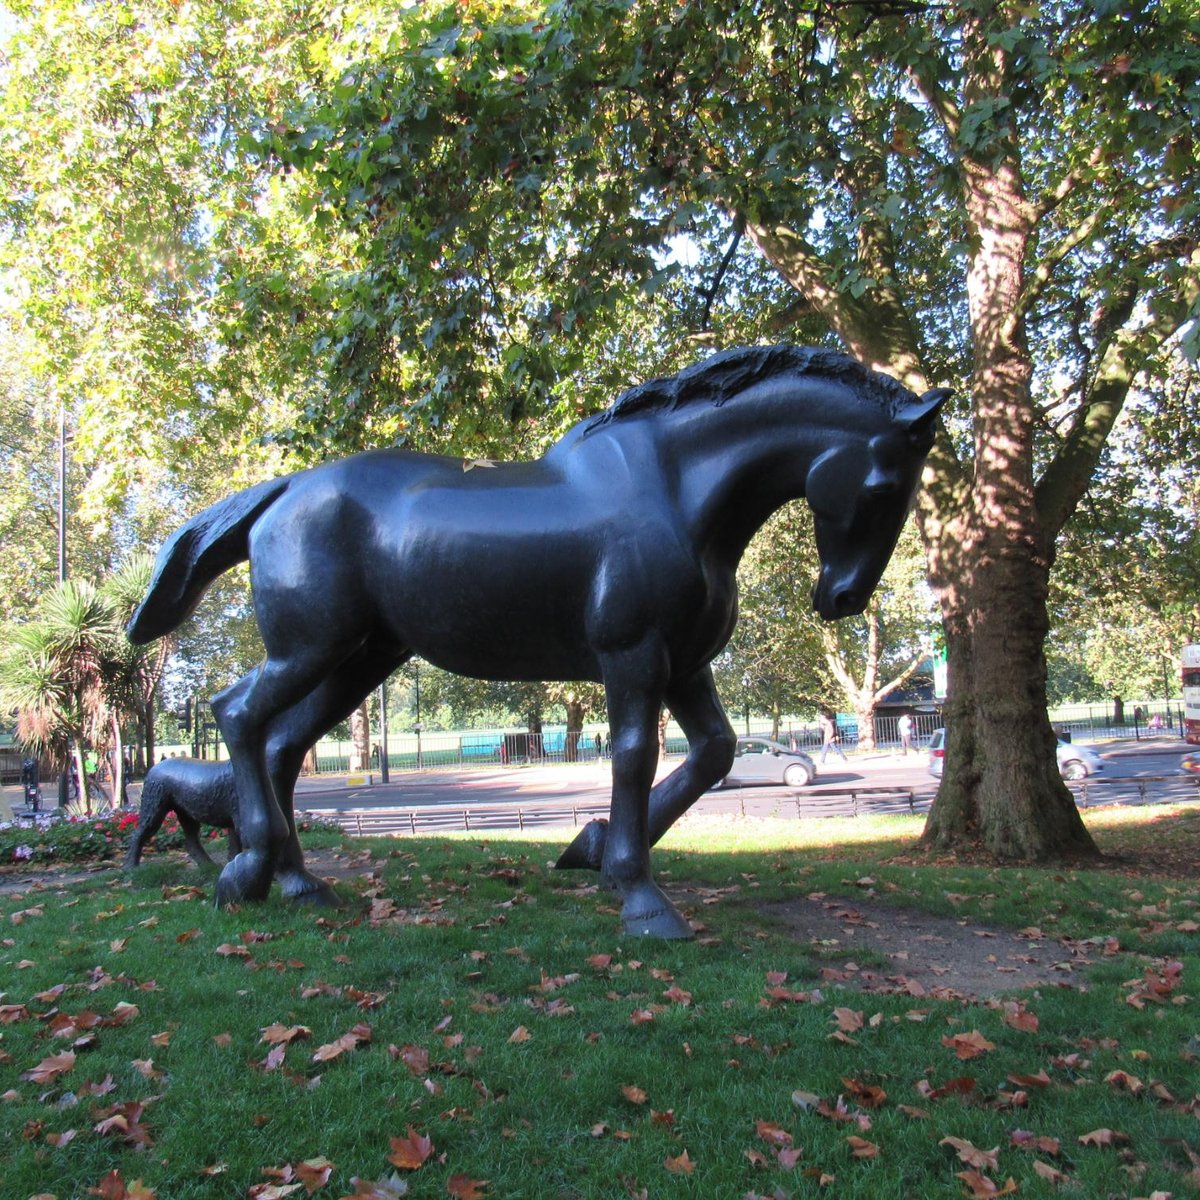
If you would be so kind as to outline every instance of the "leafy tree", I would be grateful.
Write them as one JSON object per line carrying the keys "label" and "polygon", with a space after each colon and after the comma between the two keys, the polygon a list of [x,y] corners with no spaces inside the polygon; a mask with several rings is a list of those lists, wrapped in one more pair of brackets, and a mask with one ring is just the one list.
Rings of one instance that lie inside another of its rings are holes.
{"label": "leafy tree", "polygon": [[89,748],[114,752],[114,800],[121,795],[123,756],[121,722],[150,705],[163,650],[132,647],[124,635],[123,624],[131,608],[130,597],[143,591],[149,576],[149,560],[140,560],[112,578],[104,589],[70,579],[45,596],[34,620],[8,627],[0,668],[0,706],[16,711],[18,738],[37,753],[51,756],[64,770],[69,757],[73,757],[86,810],[91,813],[91,796],[84,755]]}
{"label": "leafy tree", "polygon": [[999,856],[1034,858],[1093,848],[1056,770],[1045,711],[1047,606],[1054,553],[1135,380],[1155,379],[1173,337],[1194,351],[1197,285],[1197,34],[1190,0],[1028,5],[1015,0],[801,6],[791,3],[439,0],[398,10],[371,0],[292,6],[269,0],[250,13],[210,0],[169,8],[141,0],[103,6],[17,3],[0,136],[9,265],[19,270],[45,373],[83,403],[80,453],[110,447],[108,483],[134,483],[140,462],[190,456],[206,422],[236,442],[248,428],[309,456],[395,439],[477,453],[533,449],[636,377],[681,365],[698,347],[766,337],[831,338],[914,388],[957,382],[963,398],[933,456],[917,514],[945,627],[950,673],[948,768],[925,835],[936,846],[980,839]]}
{"label": "leafy tree", "polygon": [[[965,399],[933,457],[918,511],[931,577],[943,611],[950,675],[948,768],[925,835],[932,846],[979,840],[1000,857],[1035,858],[1094,849],[1056,769],[1045,707],[1047,596],[1056,540],[1082,495],[1132,384],[1184,325],[1197,299],[1196,184],[1191,148],[1198,106],[1197,30],[1184,0],[1145,0],[1097,13],[1069,3],[1032,9],[1011,0],[830,6],[592,2],[547,7],[427,4],[396,27],[367,19],[331,49],[331,82],[264,132],[264,145],[309,185],[313,209],[360,234],[364,263],[338,300],[388,318],[340,347],[333,370],[360,397],[397,362],[423,364],[415,381],[432,407],[492,380],[494,402],[511,390],[527,396],[619,329],[628,295],[659,296],[672,278],[663,250],[680,231],[693,234],[707,281],[731,238],[743,236],[793,293],[793,308],[814,314],[855,355],[919,388],[958,380]],[[681,315],[695,333],[707,314],[697,306]]]}

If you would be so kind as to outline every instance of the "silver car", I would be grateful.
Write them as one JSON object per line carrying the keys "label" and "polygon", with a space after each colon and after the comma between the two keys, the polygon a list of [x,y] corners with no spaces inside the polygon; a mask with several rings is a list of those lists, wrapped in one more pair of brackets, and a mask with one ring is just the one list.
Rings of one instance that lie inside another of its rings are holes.
{"label": "silver car", "polygon": [[807,754],[792,750],[770,739],[758,737],[739,737],[732,767],[723,782],[724,786],[764,784],[783,784],[790,787],[801,787],[810,784],[815,779],[817,772],[816,764]]}
{"label": "silver car", "polygon": [[[1058,740],[1056,746],[1056,755],[1060,773],[1065,780],[1080,780],[1105,770],[1104,760],[1092,749]],[[945,752],[945,729],[939,728],[932,733],[928,745],[929,758],[928,765],[930,774],[936,778],[941,778]]]}

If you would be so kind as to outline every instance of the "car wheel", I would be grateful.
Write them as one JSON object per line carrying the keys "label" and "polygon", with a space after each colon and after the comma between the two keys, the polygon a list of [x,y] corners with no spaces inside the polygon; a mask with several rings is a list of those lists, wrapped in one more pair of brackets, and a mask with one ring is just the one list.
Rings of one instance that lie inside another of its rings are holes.
{"label": "car wheel", "polygon": [[1072,759],[1062,764],[1061,773],[1064,779],[1071,781],[1075,781],[1083,779],[1087,777],[1089,772],[1085,763],[1077,759]]}
{"label": "car wheel", "polygon": [[812,780],[812,773],[804,765],[796,763],[788,766],[784,773],[784,783],[791,787],[800,787],[807,786]]}

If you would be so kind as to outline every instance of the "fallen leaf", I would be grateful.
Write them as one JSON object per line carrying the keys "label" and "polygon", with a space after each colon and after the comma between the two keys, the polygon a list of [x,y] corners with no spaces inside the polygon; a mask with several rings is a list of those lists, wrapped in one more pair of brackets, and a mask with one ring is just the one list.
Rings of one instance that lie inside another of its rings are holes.
{"label": "fallen leaf", "polygon": [[388,1159],[393,1165],[405,1170],[415,1170],[421,1167],[433,1152],[433,1144],[429,1137],[418,1133],[409,1123],[405,1137],[390,1137],[390,1144],[392,1153],[388,1155]]}
{"label": "fallen leaf", "polygon": [[1014,1180],[1010,1177],[1004,1185],[998,1185],[990,1179],[973,1170],[957,1173],[958,1178],[963,1181],[972,1200],[988,1200],[988,1198],[1008,1195],[1017,1191],[1017,1186]]}
{"label": "fallen leaf", "polygon": [[864,1014],[860,1011],[855,1011],[845,1007],[838,1007],[833,1009],[833,1015],[841,1032],[852,1033],[862,1030],[864,1023]]}
{"label": "fallen leaf", "polygon": [[672,1173],[691,1174],[695,1171],[695,1162],[690,1159],[686,1147],[679,1156],[673,1157],[668,1156],[664,1161],[665,1168]]}
{"label": "fallen leaf", "polygon": [[527,1042],[532,1039],[532,1035],[524,1025],[519,1025],[507,1039],[509,1043],[520,1043]]}
{"label": "fallen leaf", "polygon": [[274,1023],[261,1030],[260,1042],[271,1044],[290,1044],[294,1041],[308,1038],[311,1034],[311,1029],[305,1026],[299,1025],[285,1026],[280,1023]]}
{"label": "fallen leaf", "polygon": [[350,1183],[356,1190],[350,1195],[342,1197],[338,1200],[400,1200],[408,1194],[408,1183],[394,1173],[389,1179],[371,1181],[352,1176]]}
{"label": "fallen leaf", "polygon": [[792,1145],[793,1139],[791,1134],[774,1122],[758,1119],[756,1123],[756,1132],[758,1137],[776,1147],[784,1147]]}
{"label": "fallen leaf", "polygon": [[1057,1168],[1040,1160],[1035,1160],[1033,1166],[1035,1173],[1053,1185],[1069,1182],[1069,1176]]}
{"label": "fallen leaf", "polygon": [[881,1154],[880,1147],[875,1144],[854,1135],[850,1135],[846,1139],[851,1148],[854,1158],[872,1158]]}
{"label": "fallen leaf", "polygon": [[476,1180],[460,1174],[450,1176],[447,1182],[447,1193],[456,1200],[481,1200],[489,1182],[488,1180]]}
{"label": "fallen leaf", "polygon": [[640,1105],[645,1103],[648,1098],[647,1093],[642,1089],[635,1085],[623,1085],[621,1089],[622,1093],[626,1100],[633,1104]]}
{"label": "fallen leaf", "polygon": [[1106,1147],[1128,1142],[1131,1138],[1125,1133],[1105,1128],[1100,1128],[1079,1136],[1078,1140],[1079,1144],[1087,1146]]}
{"label": "fallen leaf", "polygon": [[69,1050],[45,1058],[35,1067],[21,1074],[21,1078],[38,1084],[50,1082],[74,1067],[76,1059],[76,1054]]}
{"label": "fallen leaf", "polygon": [[304,1186],[310,1196],[328,1183],[334,1169],[334,1164],[323,1156],[306,1160],[295,1165],[293,1169],[296,1176]]}
{"label": "fallen leaf", "polygon": [[887,1093],[878,1086],[865,1084],[853,1079],[843,1077],[842,1082],[848,1093],[860,1106],[866,1109],[874,1109],[880,1107],[887,1098]]}
{"label": "fallen leaf", "polygon": [[954,1050],[959,1060],[966,1060],[971,1059],[981,1054],[995,1049],[995,1045],[989,1041],[978,1031],[973,1031],[965,1034],[959,1034],[942,1038],[942,1044]]}
{"label": "fallen leaf", "polygon": [[1022,1130],[1014,1130],[1010,1136],[1010,1143],[1015,1147],[1056,1156],[1060,1155],[1061,1149],[1059,1140],[1053,1137],[1041,1136]]}
{"label": "fallen leaf", "polygon": [[989,1151],[981,1150],[968,1141],[951,1136],[947,1136],[940,1141],[938,1145],[950,1145],[956,1150],[959,1160],[966,1165],[973,1168],[982,1169],[998,1170],[998,1146]]}

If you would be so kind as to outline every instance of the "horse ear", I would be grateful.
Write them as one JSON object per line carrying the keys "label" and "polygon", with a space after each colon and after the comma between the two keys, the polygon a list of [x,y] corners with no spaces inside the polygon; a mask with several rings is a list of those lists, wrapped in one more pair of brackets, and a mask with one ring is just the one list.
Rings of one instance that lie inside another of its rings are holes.
{"label": "horse ear", "polygon": [[933,423],[941,407],[953,393],[949,388],[934,388],[926,392],[921,396],[897,411],[896,416],[897,424],[911,432],[920,432],[932,429]]}

